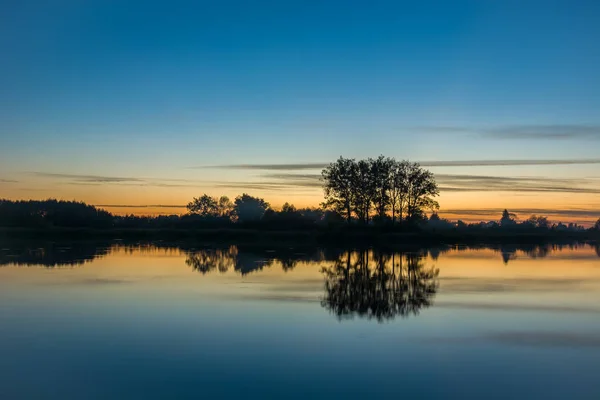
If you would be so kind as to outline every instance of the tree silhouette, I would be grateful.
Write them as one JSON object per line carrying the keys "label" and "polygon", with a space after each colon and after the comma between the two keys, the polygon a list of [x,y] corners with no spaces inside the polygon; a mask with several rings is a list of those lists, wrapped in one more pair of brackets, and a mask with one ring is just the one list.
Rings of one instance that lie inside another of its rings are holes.
{"label": "tree silhouette", "polygon": [[439,269],[425,268],[420,254],[398,254],[374,253],[371,261],[369,251],[360,251],[356,253],[347,252],[345,256],[338,259],[333,266],[322,270],[325,278],[325,293],[321,303],[323,307],[327,309],[341,319],[356,316],[376,319],[380,322],[397,316],[406,317],[413,315],[418,315],[421,309],[431,306],[438,287],[438,281]]}
{"label": "tree silhouette", "polygon": [[384,221],[387,213],[391,208],[391,197],[392,183],[391,176],[395,160],[380,155],[376,160],[368,159],[371,167],[371,174],[374,185],[372,201],[378,218],[380,222]]}
{"label": "tree silhouette", "polygon": [[219,202],[214,198],[206,194],[205,194],[198,198],[194,198],[189,204],[188,202],[187,208],[190,213],[197,214],[204,217],[214,217],[219,215]]}
{"label": "tree silhouette", "polygon": [[392,222],[396,223],[396,215],[399,215],[400,222],[403,218],[403,215],[406,205],[408,194],[409,183],[408,178],[408,172],[410,163],[407,161],[402,161],[398,162],[392,159],[393,162],[390,173],[389,192],[390,207],[392,214]]}
{"label": "tree silhouette", "polygon": [[435,181],[433,173],[420,167],[419,163],[409,163],[408,170],[408,180],[407,203],[406,211],[408,220],[414,220],[423,215],[424,210],[428,209],[432,210],[439,209],[439,204],[432,198],[439,195],[439,189]]}
{"label": "tree silhouette", "polygon": [[322,204],[324,208],[330,208],[345,216],[348,223],[350,223],[352,216],[353,200],[355,196],[355,187],[357,171],[357,166],[354,159],[348,159],[341,157],[338,160],[330,164],[322,171],[322,175],[325,200]]}
{"label": "tree silhouette", "polygon": [[234,212],[240,222],[247,222],[260,220],[270,206],[263,198],[254,197],[244,193],[236,198],[234,204]]}
{"label": "tree silhouette", "polygon": [[109,212],[81,202],[50,199],[40,201],[36,200],[20,201],[0,200],[0,226],[11,227],[45,228],[62,227],[109,228],[113,226],[114,217]]}
{"label": "tree silhouette", "polygon": [[516,220],[516,215],[512,213],[509,213],[507,209],[505,209],[502,214],[500,221],[500,226],[503,227],[511,227],[516,225],[515,218]]}
{"label": "tree silhouette", "polygon": [[419,163],[411,163],[406,161],[398,162],[392,158],[387,158],[380,156],[376,159],[358,160],[340,158],[322,171],[325,199],[323,206],[339,212],[345,215],[347,221],[350,222],[353,215],[364,224],[368,224],[373,208],[379,220],[383,222],[387,219],[387,213],[391,210],[393,222],[398,212],[401,221],[406,210],[407,219],[415,221],[424,217],[424,211],[438,209],[439,205],[433,198],[439,195],[439,190],[432,173],[420,167]]}
{"label": "tree silhouette", "polygon": [[218,201],[218,212],[221,217],[225,217],[227,218],[231,217],[232,213],[233,213],[234,205],[227,196],[221,196]]}
{"label": "tree silhouette", "polygon": [[547,229],[550,227],[550,224],[547,217],[543,216],[540,216],[532,215],[525,223],[530,226],[534,228],[538,228]]}
{"label": "tree silhouette", "polygon": [[289,214],[294,213],[297,211],[295,206],[294,205],[287,202],[282,206],[282,208],[281,212]]}

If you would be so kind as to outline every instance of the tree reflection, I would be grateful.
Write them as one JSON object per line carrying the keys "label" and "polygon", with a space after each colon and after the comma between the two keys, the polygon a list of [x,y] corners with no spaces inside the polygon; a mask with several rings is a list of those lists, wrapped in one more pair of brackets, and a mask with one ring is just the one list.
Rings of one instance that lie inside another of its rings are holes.
{"label": "tree reflection", "polygon": [[59,243],[42,241],[18,241],[16,242],[7,242],[5,248],[0,248],[0,266],[7,266],[11,265],[20,266],[43,266],[49,268],[79,266],[105,256],[111,252],[113,244],[110,242],[89,242],[85,241],[69,242],[63,242]]}
{"label": "tree reflection", "polygon": [[439,285],[438,281],[439,269],[426,268],[421,254],[411,253],[405,255],[393,253],[381,253],[365,251],[348,252],[330,267],[322,269],[325,279],[325,292],[321,305],[340,318],[365,317],[369,319],[374,318],[381,322],[387,319],[392,319],[397,316],[406,317],[419,314],[421,309],[431,306]]}
{"label": "tree reflection", "polygon": [[222,273],[228,271],[235,263],[235,259],[238,253],[236,246],[231,246],[226,249],[206,249],[199,251],[188,253],[185,263],[196,271],[206,274],[214,270],[217,270]]}
{"label": "tree reflection", "polygon": [[186,250],[186,264],[190,266],[196,271],[205,274],[215,271],[223,273],[232,270],[244,275],[258,271],[275,265],[279,265],[283,271],[287,272],[293,270],[299,262],[318,262],[323,261],[331,254],[315,248],[298,249],[296,248],[270,248],[251,246],[231,246],[227,248],[213,248]]}

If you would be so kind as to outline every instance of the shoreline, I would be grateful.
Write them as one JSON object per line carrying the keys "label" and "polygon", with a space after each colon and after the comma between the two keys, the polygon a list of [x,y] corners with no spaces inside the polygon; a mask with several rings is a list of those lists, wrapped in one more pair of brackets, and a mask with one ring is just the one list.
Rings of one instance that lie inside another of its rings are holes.
{"label": "shoreline", "polygon": [[124,240],[155,240],[159,241],[172,240],[193,241],[207,243],[226,243],[237,244],[252,243],[314,245],[322,245],[359,244],[371,246],[386,245],[419,244],[433,245],[448,244],[525,243],[600,242],[600,231],[562,232],[546,230],[532,230],[526,231],[497,229],[477,230],[436,230],[404,231],[375,228],[330,228],[287,230],[236,228],[194,229],[114,229],[62,228],[0,228],[0,241],[27,240],[91,240],[98,239],[115,241]]}

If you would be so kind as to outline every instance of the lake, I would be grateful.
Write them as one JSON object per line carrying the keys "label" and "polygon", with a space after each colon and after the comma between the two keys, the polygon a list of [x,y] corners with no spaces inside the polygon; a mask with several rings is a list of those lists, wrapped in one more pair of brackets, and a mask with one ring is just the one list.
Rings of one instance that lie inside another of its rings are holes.
{"label": "lake", "polygon": [[590,244],[413,248],[397,250],[233,246],[229,245],[207,247],[161,243],[144,244],[115,242],[0,243],[0,399],[270,398],[563,398],[600,399],[600,249]]}

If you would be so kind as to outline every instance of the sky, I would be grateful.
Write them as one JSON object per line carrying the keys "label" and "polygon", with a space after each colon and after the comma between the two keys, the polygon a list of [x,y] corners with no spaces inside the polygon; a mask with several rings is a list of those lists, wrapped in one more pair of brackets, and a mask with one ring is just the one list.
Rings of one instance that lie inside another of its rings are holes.
{"label": "sky", "polygon": [[439,215],[467,220],[498,219],[498,210],[509,208],[525,219],[532,213],[549,215],[551,219],[587,223],[600,217],[600,45],[600,4],[596,1],[341,1],[157,1],[33,0],[2,4],[0,18],[0,198],[82,200],[119,213],[155,214],[181,213],[192,197],[204,194],[234,196],[243,192],[263,197],[276,207],[288,201],[298,206],[317,206],[323,198],[317,177],[323,166],[341,156],[360,158],[386,156],[417,161],[435,173],[441,190]]}

